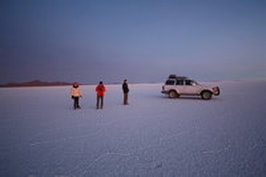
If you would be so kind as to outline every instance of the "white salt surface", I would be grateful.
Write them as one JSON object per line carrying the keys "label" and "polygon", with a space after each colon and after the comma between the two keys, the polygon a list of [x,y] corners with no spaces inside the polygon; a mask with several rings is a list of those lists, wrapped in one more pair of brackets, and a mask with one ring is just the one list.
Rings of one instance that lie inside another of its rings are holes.
{"label": "white salt surface", "polygon": [[95,86],[81,86],[83,94],[81,101],[81,110],[73,110],[69,93],[70,87],[14,88],[0,88],[1,105],[0,110],[1,115],[0,122],[0,176],[7,177],[131,177],[240,177],[264,177],[266,173],[266,106],[266,81],[226,81],[211,83],[220,86],[221,95],[206,102],[198,98],[184,97],[177,99],[169,99],[160,93],[162,84],[140,84],[130,85],[129,106],[122,105],[122,96],[121,85],[106,85],[107,91],[103,110],[96,110]]}

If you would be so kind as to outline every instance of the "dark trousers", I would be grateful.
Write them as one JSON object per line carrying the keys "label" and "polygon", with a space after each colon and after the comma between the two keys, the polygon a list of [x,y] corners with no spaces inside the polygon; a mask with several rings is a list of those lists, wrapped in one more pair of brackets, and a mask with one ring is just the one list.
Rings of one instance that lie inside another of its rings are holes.
{"label": "dark trousers", "polygon": [[74,103],[73,107],[74,105],[74,109],[79,109],[80,108],[79,101],[79,97],[73,97]]}
{"label": "dark trousers", "polygon": [[102,109],[103,108],[104,98],[103,96],[97,96],[96,108],[98,109],[101,108]]}
{"label": "dark trousers", "polygon": [[124,97],[123,101],[124,105],[127,105],[128,103],[128,93],[124,93]]}

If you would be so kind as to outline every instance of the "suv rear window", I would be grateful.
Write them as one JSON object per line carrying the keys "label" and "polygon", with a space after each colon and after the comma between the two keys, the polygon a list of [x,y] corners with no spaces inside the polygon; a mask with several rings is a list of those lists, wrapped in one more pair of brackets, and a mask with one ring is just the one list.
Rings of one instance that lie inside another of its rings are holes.
{"label": "suv rear window", "polygon": [[165,84],[166,85],[175,85],[175,81],[173,80],[167,80]]}

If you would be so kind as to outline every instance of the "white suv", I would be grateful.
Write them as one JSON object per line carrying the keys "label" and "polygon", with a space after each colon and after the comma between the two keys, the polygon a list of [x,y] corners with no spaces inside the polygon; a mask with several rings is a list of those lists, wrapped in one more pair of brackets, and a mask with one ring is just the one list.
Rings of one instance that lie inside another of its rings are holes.
{"label": "white suv", "polygon": [[166,84],[162,86],[162,90],[161,92],[168,95],[170,99],[171,98],[177,98],[182,95],[192,95],[201,96],[202,99],[207,100],[211,99],[212,97],[212,95],[218,96],[220,94],[220,90],[218,86],[212,87],[198,84],[198,83],[186,77],[173,75],[170,75],[165,83]]}

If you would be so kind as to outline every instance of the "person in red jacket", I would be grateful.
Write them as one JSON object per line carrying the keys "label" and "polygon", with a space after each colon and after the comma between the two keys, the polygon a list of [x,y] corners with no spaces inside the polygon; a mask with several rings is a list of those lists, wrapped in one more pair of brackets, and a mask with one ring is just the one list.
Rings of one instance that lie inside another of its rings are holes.
{"label": "person in red jacket", "polygon": [[102,110],[104,101],[104,96],[106,89],[102,81],[100,81],[96,88],[97,98],[96,107],[97,109],[101,108]]}

